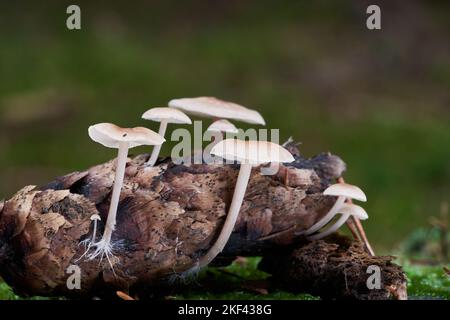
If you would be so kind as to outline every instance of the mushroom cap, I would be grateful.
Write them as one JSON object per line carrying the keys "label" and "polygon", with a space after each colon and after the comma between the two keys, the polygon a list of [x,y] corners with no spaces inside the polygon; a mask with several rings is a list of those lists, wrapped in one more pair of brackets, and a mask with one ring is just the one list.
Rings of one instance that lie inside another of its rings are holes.
{"label": "mushroom cap", "polygon": [[348,214],[356,217],[361,220],[365,220],[368,219],[368,215],[366,211],[360,206],[354,204],[346,203],[344,204],[343,204],[339,210],[339,213],[344,214]]}
{"label": "mushroom cap", "polygon": [[101,219],[100,215],[96,214],[94,214],[90,216],[90,220],[94,221],[95,220],[101,220]]}
{"label": "mushroom cap", "polygon": [[221,132],[232,133],[237,134],[239,131],[231,122],[225,119],[221,119],[214,122],[208,127],[206,131],[211,132]]}
{"label": "mushroom cap", "polygon": [[286,163],[295,161],[291,153],[280,145],[266,141],[247,141],[236,139],[225,139],[216,144],[211,150],[211,154],[218,156],[227,160],[236,161],[246,164],[256,165],[271,162]]}
{"label": "mushroom cap", "polygon": [[89,127],[88,132],[91,139],[109,148],[119,148],[120,142],[128,142],[130,148],[142,145],[161,145],[166,140],[158,134],[151,130],[143,127],[127,128],[122,128],[110,123],[99,123]]}
{"label": "mushroom cap", "polygon": [[165,107],[157,107],[147,110],[142,116],[143,119],[159,122],[165,121],[169,123],[182,124],[192,124],[191,120],[186,114],[181,111],[177,109]]}
{"label": "mushroom cap", "polygon": [[171,107],[183,110],[194,115],[231,119],[237,120],[253,124],[265,125],[265,121],[261,115],[256,111],[234,103],[221,100],[214,97],[198,97],[196,98],[184,98],[171,100],[168,104]]}
{"label": "mushroom cap", "polygon": [[365,202],[366,201],[367,201],[366,195],[364,193],[359,187],[345,183],[339,183],[329,186],[323,193],[324,195],[335,196],[344,196],[344,197],[353,199]]}

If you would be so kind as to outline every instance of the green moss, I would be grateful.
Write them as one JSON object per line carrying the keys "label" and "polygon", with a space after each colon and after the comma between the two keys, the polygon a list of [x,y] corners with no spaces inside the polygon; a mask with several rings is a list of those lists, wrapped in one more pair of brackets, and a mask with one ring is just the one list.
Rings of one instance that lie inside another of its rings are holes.
{"label": "green moss", "polygon": [[16,300],[20,299],[20,297],[14,294],[10,288],[6,283],[0,283],[0,300]]}
{"label": "green moss", "polygon": [[31,300],[59,300],[63,298],[53,298],[37,296],[23,298],[15,294],[12,290],[6,283],[2,282],[0,282],[0,300],[24,300],[22,299]]}
{"label": "green moss", "polygon": [[450,299],[450,276],[445,273],[442,266],[424,266],[410,265],[406,264],[404,268],[408,278],[408,293],[411,298],[424,299],[430,298],[443,299]]}

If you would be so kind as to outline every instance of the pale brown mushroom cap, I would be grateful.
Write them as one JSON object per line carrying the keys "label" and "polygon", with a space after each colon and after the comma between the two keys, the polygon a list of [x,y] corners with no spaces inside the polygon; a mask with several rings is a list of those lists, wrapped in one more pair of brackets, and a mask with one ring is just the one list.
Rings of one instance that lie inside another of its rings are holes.
{"label": "pale brown mushroom cap", "polygon": [[161,145],[166,140],[155,132],[149,129],[143,127],[127,128],[122,128],[110,123],[100,123],[95,125],[89,126],[88,133],[92,140],[110,148],[119,148],[120,142],[127,142],[129,148],[131,148],[143,145]]}
{"label": "pale brown mushroom cap", "polygon": [[225,119],[221,119],[214,122],[208,127],[206,131],[209,132],[223,132],[237,134],[239,131],[231,122]]}
{"label": "pale brown mushroom cap", "polygon": [[174,99],[168,102],[169,107],[181,109],[188,113],[199,116],[203,116],[238,120],[252,124],[256,124],[265,125],[265,121],[261,115],[256,111],[245,107],[238,104],[221,100],[214,97],[199,97],[195,98],[188,98]]}
{"label": "pale brown mushroom cap", "polygon": [[184,124],[192,124],[191,120],[186,114],[181,111],[177,109],[165,107],[158,107],[147,110],[142,116],[143,119],[150,120],[158,122],[166,121],[167,123]]}
{"label": "pale brown mushroom cap", "polygon": [[289,163],[295,160],[290,152],[278,144],[266,141],[247,141],[236,139],[226,139],[221,141],[211,149],[211,154],[232,161],[237,161],[244,164],[258,165],[260,164],[272,162],[279,163]]}
{"label": "pale brown mushroom cap", "polygon": [[323,192],[324,195],[335,196],[344,196],[344,197],[353,199],[361,201],[367,201],[366,195],[364,193],[359,187],[345,183],[338,183],[330,186]]}
{"label": "pale brown mushroom cap", "polygon": [[353,204],[348,203],[344,203],[339,210],[339,213],[344,214],[346,214],[354,216],[360,220],[365,220],[369,217],[366,211],[360,206]]}

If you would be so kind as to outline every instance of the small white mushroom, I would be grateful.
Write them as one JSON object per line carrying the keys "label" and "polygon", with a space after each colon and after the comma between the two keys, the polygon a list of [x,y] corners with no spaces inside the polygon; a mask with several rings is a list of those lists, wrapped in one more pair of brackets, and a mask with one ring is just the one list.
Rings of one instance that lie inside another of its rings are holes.
{"label": "small white mushroom", "polygon": [[[206,132],[210,134],[211,135],[212,143],[207,147],[210,149],[219,142],[223,140],[224,136],[228,133],[233,134],[237,134],[239,131],[231,122],[225,119],[221,119],[214,122],[207,128]],[[211,150],[204,150],[206,151],[204,152],[209,154]]]}
{"label": "small white mushroom", "polygon": [[118,149],[118,153],[115,176],[110,205],[104,232],[101,240],[95,243],[96,251],[89,257],[92,259],[99,255],[103,256],[105,253],[109,261],[109,255],[112,255],[113,248],[111,242],[112,234],[115,228],[117,211],[124,177],[128,153],[127,149],[143,145],[160,145],[166,140],[156,133],[146,128],[141,127],[131,128],[122,128],[110,123],[101,123],[89,127],[88,132],[91,139],[109,148],[114,148]]}
{"label": "small white mushroom", "polygon": [[337,183],[327,188],[323,193],[325,195],[334,196],[338,197],[335,203],[328,213],[319,221],[303,233],[302,234],[308,235],[312,234],[320,229],[333,219],[333,217],[337,214],[344,204],[346,199],[349,198],[365,202],[367,200],[366,196],[362,190],[356,186],[345,183]]}
{"label": "small white mushroom", "polygon": [[[164,138],[168,123],[181,124],[192,124],[191,119],[185,114],[181,111],[173,108],[162,107],[158,107],[147,110],[142,116],[143,119],[155,121],[160,123],[159,131],[159,135]],[[156,145],[153,149],[152,153],[147,163],[149,166],[153,166],[158,158],[162,145]]]}
{"label": "small white mushroom", "polygon": [[240,168],[233,196],[227,216],[223,227],[216,241],[206,254],[201,258],[196,266],[187,271],[189,273],[194,272],[208,265],[224,248],[234,228],[244,197],[250,176],[252,167],[266,163],[274,162],[279,163],[288,163],[294,161],[293,156],[285,149],[277,144],[266,141],[248,141],[233,139],[226,139],[216,144],[210,153],[225,159],[240,162]]}
{"label": "small white mushroom", "polygon": [[214,122],[207,128],[206,133],[209,134],[212,142],[206,146],[203,152],[203,157],[205,162],[209,164],[216,163],[216,160],[220,165],[221,159],[215,159],[215,157],[211,155],[211,150],[216,144],[224,139],[224,134],[230,133],[234,135],[238,133],[239,131],[231,122],[225,119],[221,119]]}
{"label": "small white mushroom", "polygon": [[75,261],[77,262],[83,258],[87,255],[90,249],[95,242],[97,230],[97,221],[99,221],[102,219],[101,218],[98,214],[94,214],[90,216],[90,220],[93,221],[94,226],[93,231],[92,237],[90,239],[88,238],[80,242],[81,245],[82,243],[85,247],[85,252]]}
{"label": "small white mushroom", "polygon": [[94,227],[92,237],[92,243],[95,243],[97,228],[97,222],[101,220],[101,217],[97,214],[93,214],[90,218],[91,222],[92,220],[94,224]]}
{"label": "small white mushroom", "polygon": [[208,132],[217,133],[222,133],[220,134],[228,133],[237,134],[239,131],[231,122],[225,119],[221,119],[214,122],[208,127],[206,131]]}
{"label": "small white mushroom", "polygon": [[361,220],[365,220],[368,219],[368,215],[364,209],[360,206],[348,203],[344,203],[339,210],[339,213],[341,213],[341,217],[330,227],[325,231],[316,234],[312,236],[308,237],[308,240],[314,240],[321,239],[333,233],[339,229],[347,220],[351,215]]}
{"label": "small white mushroom", "polygon": [[262,115],[256,111],[235,103],[222,100],[212,97],[197,97],[195,98],[188,98],[174,99],[168,102],[169,107],[180,109],[190,114],[206,117],[211,117],[217,119],[232,119],[252,124],[266,125]]}

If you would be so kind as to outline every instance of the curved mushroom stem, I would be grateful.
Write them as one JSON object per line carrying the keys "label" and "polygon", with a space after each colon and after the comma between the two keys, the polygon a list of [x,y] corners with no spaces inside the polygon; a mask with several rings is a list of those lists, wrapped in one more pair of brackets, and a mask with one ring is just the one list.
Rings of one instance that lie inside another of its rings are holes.
{"label": "curved mushroom stem", "polygon": [[366,234],[362,225],[361,221],[356,217],[352,216],[351,218],[355,225],[357,230],[358,230],[361,238],[368,252],[371,256],[375,256],[374,250],[373,249],[369,242]]}
{"label": "curved mushroom stem", "polygon": [[198,264],[189,270],[188,273],[197,271],[206,266],[223,250],[234,228],[244,197],[250,176],[252,167],[252,164],[241,164],[240,169],[235,188],[232,201],[223,227],[216,241],[206,254],[199,260]]}
{"label": "curved mushroom stem", "polygon": [[362,241],[360,236],[358,232],[355,224],[353,220],[352,219],[348,219],[346,222],[346,224],[350,231],[352,235],[355,240]]}
{"label": "curved mushroom stem", "polygon": [[320,229],[333,219],[333,217],[337,214],[344,203],[346,198],[343,196],[339,196],[336,201],[332,208],[330,210],[324,217],[311,227],[302,234],[308,235],[312,234]]}
{"label": "curved mushroom stem", "polygon": [[[152,166],[155,164],[158,158],[162,145],[155,145],[153,149],[152,153],[148,161],[147,160],[147,165]],[[161,121],[158,134],[164,138],[167,127],[168,122],[163,120],[164,121]]]}
{"label": "curved mushroom stem", "polygon": [[325,231],[319,233],[315,235],[308,237],[308,240],[316,240],[321,239],[333,233],[339,229],[348,219],[351,216],[348,214],[342,214],[342,216],[330,227]]}
{"label": "curved mushroom stem", "polygon": [[108,247],[111,242],[111,237],[116,225],[116,218],[119,201],[124,178],[126,164],[127,160],[128,150],[129,144],[126,142],[121,142],[119,146],[116,169],[114,184],[112,193],[110,206],[103,236],[101,242],[104,242],[104,245]]}
{"label": "curved mushroom stem", "polygon": [[94,227],[92,237],[92,243],[96,242],[95,241],[97,228],[97,221],[95,218],[94,223]]}
{"label": "curved mushroom stem", "polygon": [[[360,221],[357,217],[351,216],[351,222],[349,221],[348,220],[347,225],[352,232],[353,234],[354,232],[353,227],[355,227],[360,239],[364,244],[367,250],[370,255],[375,256],[375,253],[373,249],[368,240],[367,236],[363,227]],[[343,177],[341,177],[336,180],[340,183],[345,183],[345,181]],[[347,201],[348,203],[352,203],[352,199],[348,199]]]}

